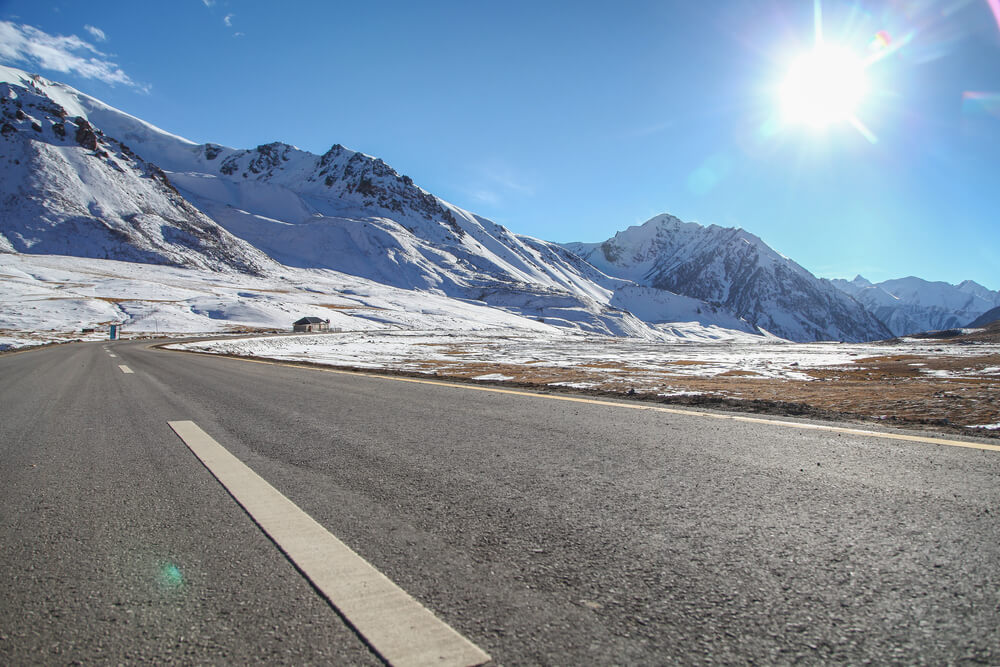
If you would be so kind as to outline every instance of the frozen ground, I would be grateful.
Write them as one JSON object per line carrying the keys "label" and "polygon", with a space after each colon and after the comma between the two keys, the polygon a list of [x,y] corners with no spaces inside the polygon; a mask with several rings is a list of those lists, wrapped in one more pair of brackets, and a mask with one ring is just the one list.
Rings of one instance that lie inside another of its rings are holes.
{"label": "frozen ground", "polygon": [[906,340],[888,344],[791,343],[734,341],[709,343],[688,340],[669,343],[592,336],[568,332],[519,332],[506,329],[459,332],[425,331],[377,331],[218,340],[174,345],[178,349],[357,368],[390,370],[476,380],[643,395],[665,400],[700,403],[737,402],[752,408],[776,412],[813,413],[945,426],[965,426],[995,432],[1000,415],[1000,344],[952,345],[938,341]]}
{"label": "frozen ground", "polygon": [[[123,323],[125,335],[234,334],[223,340],[185,345],[186,349],[351,367],[428,374],[473,380],[640,395],[657,400],[694,403],[736,403],[742,409],[844,416],[934,425],[975,427],[980,434],[1000,434],[1000,336],[970,335],[962,342],[911,338],[890,344],[791,343],[693,323],[670,323],[653,332],[660,340],[598,336],[470,301],[459,300],[432,293],[399,289],[331,271],[292,269],[268,278],[102,260],[0,253],[0,350],[44,343],[106,337],[107,323]],[[328,318],[334,334],[249,337],[245,334],[289,331],[291,323],[304,315]]]}
{"label": "frozen ground", "polygon": [[[912,340],[888,348],[883,344],[755,342],[705,342],[683,339],[673,342],[649,342],[640,340],[592,336],[567,332],[516,332],[503,329],[465,332],[410,331],[354,332],[269,338],[250,338],[185,344],[177,347],[217,353],[319,363],[359,368],[373,368],[425,372],[442,372],[458,364],[516,365],[549,368],[591,369],[597,383],[616,373],[626,373],[633,382],[647,374],[657,378],[666,375],[709,378],[731,376],[814,381],[806,369],[834,369],[850,365],[853,371],[860,368],[854,363],[861,358],[903,353],[931,358],[941,356],[941,345]],[[949,350],[949,354],[982,355],[984,348]],[[972,375],[987,374],[1000,375],[998,367],[968,372]],[[927,374],[942,377],[954,375],[947,371],[926,369]],[[993,352],[1000,352],[1000,346],[993,346]]]}
{"label": "frozen ground", "polygon": [[[708,378],[726,376],[811,381],[817,379],[805,371],[812,369],[834,370],[849,367],[853,371],[864,370],[858,359],[904,354],[935,359],[942,356],[942,345],[910,340],[890,346],[879,344],[756,342],[716,342],[680,341],[673,343],[657,343],[625,338],[612,338],[565,332],[516,332],[503,329],[465,332],[410,331],[355,332],[211,341],[174,346],[190,350],[354,367],[438,373],[458,364],[481,364],[593,370],[595,384],[616,373],[626,374],[634,382],[645,375],[658,378],[667,375]],[[926,368],[924,364],[915,361],[910,365],[932,377],[1000,376],[1000,367],[970,368],[965,372]],[[1000,354],[1000,345],[948,348],[948,355],[978,357],[988,353]],[[651,386],[642,386],[642,390],[656,390]]]}

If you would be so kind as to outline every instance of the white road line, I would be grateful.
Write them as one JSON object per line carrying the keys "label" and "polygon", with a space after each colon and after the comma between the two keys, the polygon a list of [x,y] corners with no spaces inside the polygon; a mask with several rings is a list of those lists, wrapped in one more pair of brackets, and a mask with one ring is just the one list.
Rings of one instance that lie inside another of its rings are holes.
{"label": "white road line", "polygon": [[117,355],[114,354],[109,352],[109,357],[113,358],[117,358]]}
{"label": "white road line", "polygon": [[120,370],[124,373],[126,374],[130,374],[135,373],[126,365],[119,365]]}
{"label": "white road line", "polygon": [[258,525],[355,629],[383,660],[394,666],[467,666],[480,665],[490,660],[490,656],[446,624],[352,550],[213,439],[192,421],[169,421],[169,425]]}

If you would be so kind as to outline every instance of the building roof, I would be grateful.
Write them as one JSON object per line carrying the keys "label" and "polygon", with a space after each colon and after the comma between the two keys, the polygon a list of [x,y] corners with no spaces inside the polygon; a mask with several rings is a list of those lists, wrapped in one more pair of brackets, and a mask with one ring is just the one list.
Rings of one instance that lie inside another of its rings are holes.
{"label": "building roof", "polygon": [[329,321],[316,317],[304,317],[299,320],[293,323],[294,325],[315,324],[325,323]]}

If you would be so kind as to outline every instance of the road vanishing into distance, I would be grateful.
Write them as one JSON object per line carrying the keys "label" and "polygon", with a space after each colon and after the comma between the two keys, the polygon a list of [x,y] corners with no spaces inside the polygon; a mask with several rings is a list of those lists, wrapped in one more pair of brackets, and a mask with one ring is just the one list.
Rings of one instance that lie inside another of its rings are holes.
{"label": "road vanishing into distance", "polygon": [[354,374],[150,349],[148,341],[65,345],[0,356],[0,664],[133,663],[437,664],[578,665],[701,663],[1000,663],[1000,450],[988,440],[936,443],[861,434],[851,424],[808,424],[669,410],[647,404]]}

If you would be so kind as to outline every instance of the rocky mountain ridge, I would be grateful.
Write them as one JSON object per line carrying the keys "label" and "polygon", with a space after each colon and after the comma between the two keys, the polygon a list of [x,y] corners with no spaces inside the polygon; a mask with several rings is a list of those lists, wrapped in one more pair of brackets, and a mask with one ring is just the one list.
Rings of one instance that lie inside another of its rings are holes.
{"label": "rocky mountain ridge", "polygon": [[798,341],[832,340],[859,341],[887,338],[891,332],[861,305],[826,281],[817,278],[790,259],[779,254],[757,237],[743,229],[685,223],[671,215],[659,215],[640,226],[630,227],[601,243],[572,243],[565,246],[602,271],[654,289],[665,290],[703,301],[715,307],[725,309],[755,326],[779,336]]}
{"label": "rocky mountain ridge", "polygon": [[13,252],[60,254],[242,272],[257,275],[275,264],[262,253],[224,230],[180,195],[160,168],[136,155],[128,146],[106,135],[81,116],[75,116],[33,87],[0,82],[0,194],[0,218],[0,248]]}
{"label": "rocky mountain ridge", "polygon": [[[9,252],[51,252],[143,262],[184,264],[178,257],[148,252],[164,245],[150,227],[148,239],[128,235],[128,217],[149,198],[159,220],[185,220],[185,210],[208,230],[223,232],[262,262],[231,265],[241,271],[280,270],[281,265],[334,270],[393,286],[477,302],[555,325],[610,335],[663,338],[657,330],[630,313],[609,305],[612,285],[619,284],[555,244],[524,237],[434,197],[378,159],[337,146],[318,156],[278,142],[240,151],[215,144],[198,145],[165,132],[65,86],[9,68],[0,68],[10,87],[45,100],[92,127],[99,142],[118,136],[129,136],[131,153],[148,163],[162,191],[153,192],[139,174],[121,181],[117,176],[120,159],[106,165],[81,152],[89,149],[74,144],[73,151],[47,151],[39,137],[17,133],[23,144],[42,156],[20,171],[21,180],[5,179],[0,195],[17,204],[3,221],[3,231],[18,239],[25,236],[18,229],[45,221],[51,243],[4,243]],[[70,212],[53,218],[22,203],[61,201],[60,191],[65,181],[74,181],[73,201],[65,206],[69,212],[90,208],[89,219],[98,227],[108,222],[126,236],[116,245],[88,227],[79,227]],[[73,155],[64,178],[52,178],[62,157]],[[86,182],[100,184],[99,192],[88,192]]]}

